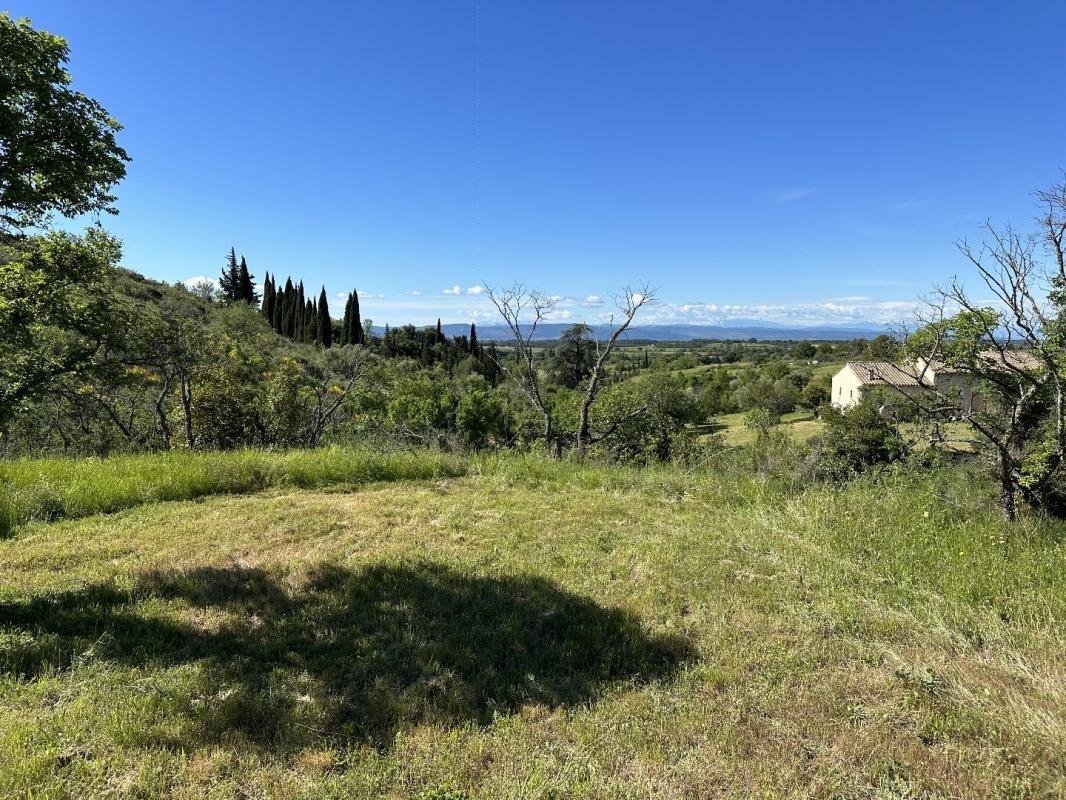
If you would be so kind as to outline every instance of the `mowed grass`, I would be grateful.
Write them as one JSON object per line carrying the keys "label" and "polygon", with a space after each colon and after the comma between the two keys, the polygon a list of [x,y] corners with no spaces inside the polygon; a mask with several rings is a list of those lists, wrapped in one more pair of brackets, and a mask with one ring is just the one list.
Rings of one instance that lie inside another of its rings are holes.
{"label": "mowed grass", "polygon": [[1066,551],[1058,528],[1032,519],[1008,530],[991,511],[986,489],[966,471],[886,475],[833,490],[784,495],[763,479],[662,469],[636,472],[515,457],[470,461],[464,477],[371,483],[347,493],[276,488],[257,494],[149,504],[108,516],[23,526],[0,547],[0,797],[359,798],[696,798],[719,797],[921,798],[1059,797],[1066,793]]}

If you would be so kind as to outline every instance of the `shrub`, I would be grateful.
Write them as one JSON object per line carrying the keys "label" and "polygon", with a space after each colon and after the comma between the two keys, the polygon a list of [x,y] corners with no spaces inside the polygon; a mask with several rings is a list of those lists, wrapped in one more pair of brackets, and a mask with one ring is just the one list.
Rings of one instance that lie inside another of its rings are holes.
{"label": "shrub", "polygon": [[812,476],[835,483],[842,483],[874,466],[899,461],[907,455],[907,449],[895,426],[881,414],[871,402],[863,401],[845,412],[829,407],[823,417],[827,430],[814,442],[807,468]]}

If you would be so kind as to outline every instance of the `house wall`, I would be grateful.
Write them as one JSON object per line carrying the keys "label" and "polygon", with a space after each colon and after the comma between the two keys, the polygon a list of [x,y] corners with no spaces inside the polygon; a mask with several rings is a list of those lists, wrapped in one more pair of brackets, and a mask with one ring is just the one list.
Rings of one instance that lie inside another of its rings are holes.
{"label": "house wall", "polygon": [[980,409],[980,399],[974,391],[973,379],[969,376],[956,373],[938,373],[934,379],[934,386],[937,391],[957,403],[961,411],[965,413]]}
{"label": "house wall", "polygon": [[919,386],[890,387],[885,384],[868,384],[863,382],[853,369],[846,366],[833,376],[831,386],[831,404],[836,407],[845,410],[861,401],[865,388],[873,389],[884,388],[890,392],[901,392],[909,397],[918,397],[924,389]]}
{"label": "house wall", "polygon": [[847,409],[859,402],[861,398],[862,384],[855,372],[849,367],[844,367],[833,376],[831,386],[831,404],[835,407],[842,409]]}
{"label": "house wall", "polygon": [[[981,410],[982,400],[979,392],[975,391],[973,377],[964,374],[927,368],[924,374],[925,380],[946,397],[956,402],[963,413]],[[833,376],[831,387],[831,405],[841,409],[847,409],[860,402],[864,389],[884,386],[895,392],[901,392],[910,397],[918,397],[925,389],[919,386],[888,387],[884,384],[866,384],[850,366],[845,366]],[[917,367],[920,372],[924,364],[919,360]]]}

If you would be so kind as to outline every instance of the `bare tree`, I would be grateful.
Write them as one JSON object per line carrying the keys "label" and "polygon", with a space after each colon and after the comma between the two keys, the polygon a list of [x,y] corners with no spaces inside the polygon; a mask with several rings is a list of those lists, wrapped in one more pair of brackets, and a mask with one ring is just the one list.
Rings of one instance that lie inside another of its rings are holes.
{"label": "bare tree", "polygon": [[497,364],[541,416],[546,447],[553,458],[561,455],[561,443],[556,434],[552,413],[545,401],[535,363],[532,343],[537,327],[550,315],[558,299],[528,288],[520,283],[504,289],[494,289],[486,285],[486,293],[511,332],[517,351],[517,366],[513,368],[502,359],[497,360]]}
{"label": "bare tree", "polygon": [[[601,346],[600,339],[596,339],[597,357],[587,383],[580,407],[578,428],[575,440],[575,449],[579,457],[584,457],[588,446],[603,438],[607,433],[594,437],[590,429],[589,411],[599,392],[604,374],[604,368],[618,340],[630,327],[640,309],[654,300],[654,291],[649,285],[645,284],[636,290],[625,286],[617,304],[621,317],[621,323],[615,327],[613,314],[610,321],[610,333],[606,343]],[[639,414],[646,410],[646,406],[632,413]],[[622,423],[620,419],[612,426],[612,430]]]}
{"label": "bare tree", "polygon": [[[919,319],[920,328],[908,339],[908,352],[915,357],[916,378],[930,388],[916,403],[930,416],[950,412],[969,422],[993,451],[1002,512],[1009,521],[1015,519],[1019,493],[1026,503],[1058,515],[1066,514],[1066,499],[1055,485],[1066,453],[1066,389],[1063,360],[1066,342],[1066,180],[1035,195],[1042,208],[1035,231],[1023,236],[1010,227],[999,229],[986,222],[986,241],[976,248],[964,240],[957,245],[961,253],[971,262],[994,299],[993,303],[976,302],[956,278],[947,289],[938,289],[929,313]],[[984,402],[961,406],[953,393],[926,380],[929,370],[945,369],[957,371],[978,386]],[[1053,260],[1049,266],[1041,257],[1042,253]]]}
{"label": "bare tree", "polygon": [[311,398],[303,444],[307,447],[316,447],[344,404],[369,391],[369,384],[366,378],[374,362],[364,348],[331,348],[322,351],[317,360],[307,363],[304,367],[310,382]]}
{"label": "bare tree", "polygon": [[[500,359],[497,363],[542,417],[546,446],[552,457],[560,457],[564,438],[557,429],[551,411],[546,402],[534,360],[532,341],[538,325],[551,315],[557,299],[529,289],[520,283],[501,291],[486,286],[486,293],[510,330],[517,350],[517,369]],[[654,290],[646,284],[636,289],[625,287],[617,303],[621,321],[616,327],[614,315],[610,321],[610,333],[605,343],[596,338],[596,359],[586,384],[579,409],[578,427],[574,437],[574,448],[579,457],[585,455],[589,446],[606,437],[624,423],[625,419],[614,421],[606,432],[594,435],[590,425],[590,410],[602,387],[606,365],[619,339],[631,326],[641,308],[654,300]],[[626,420],[645,411],[646,407],[627,414]]]}

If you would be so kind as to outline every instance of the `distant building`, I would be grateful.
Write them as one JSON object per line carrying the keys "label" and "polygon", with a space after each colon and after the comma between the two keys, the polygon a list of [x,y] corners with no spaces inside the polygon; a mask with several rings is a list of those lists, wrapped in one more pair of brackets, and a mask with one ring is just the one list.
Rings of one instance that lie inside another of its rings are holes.
{"label": "distant building", "polygon": [[[920,358],[912,365],[901,365],[884,361],[849,361],[832,377],[831,402],[836,408],[846,409],[860,402],[864,392],[872,388],[886,388],[910,397],[918,397],[923,391],[934,390],[944,397],[954,398],[961,412],[967,413],[981,409],[982,400],[973,376],[939,362]],[[1004,369],[1040,370],[1043,363],[1034,353],[1020,350],[1010,350],[1004,353],[992,349],[981,354],[981,358],[987,361],[989,366],[999,366]]]}
{"label": "distant building", "polygon": [[847,409],[860,402],[864,392],[870,388],[886,387],[894,389],[915,398],[926,388],[913,371],[885,361],[849,361],[832,377],[831,402],[833,406],[842,409]]}

